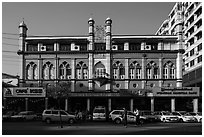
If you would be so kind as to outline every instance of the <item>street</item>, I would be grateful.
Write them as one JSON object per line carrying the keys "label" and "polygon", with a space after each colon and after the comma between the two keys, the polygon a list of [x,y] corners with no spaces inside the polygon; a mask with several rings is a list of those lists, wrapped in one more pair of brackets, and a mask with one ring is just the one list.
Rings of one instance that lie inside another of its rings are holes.
{"label": "street", "polygon": [[133,124],[128,124],[127,128],[125,127],[121,124],[117,125],[113,123],[109,122],[88,122],[76,123],[72,125],[65,123],[63,123],[63,128],[60,128],[60,123],[47,124],[40,121],[31,121],[29,122],[2,122],[2,135],[202,135],[202,123],[150,123],[144,124],[141,126],[136,126]]}

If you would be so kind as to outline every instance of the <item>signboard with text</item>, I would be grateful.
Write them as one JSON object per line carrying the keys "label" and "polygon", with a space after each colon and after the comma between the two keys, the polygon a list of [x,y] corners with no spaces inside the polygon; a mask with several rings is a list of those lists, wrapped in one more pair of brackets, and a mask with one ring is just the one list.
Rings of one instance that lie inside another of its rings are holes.
{"label": "signboard with text", "polygon": [[45,90],[41,87],[20,87],[16,88],[4,88],[4,97],[45,97],[46,95],[46,94]]}
{"label": "signboard with text", "polygon": [[197,87],[183,87],[179,88],[160,88],[162,89],[154,92],[154,96],[165,97],[198,97],[199,95],[199,88]]}

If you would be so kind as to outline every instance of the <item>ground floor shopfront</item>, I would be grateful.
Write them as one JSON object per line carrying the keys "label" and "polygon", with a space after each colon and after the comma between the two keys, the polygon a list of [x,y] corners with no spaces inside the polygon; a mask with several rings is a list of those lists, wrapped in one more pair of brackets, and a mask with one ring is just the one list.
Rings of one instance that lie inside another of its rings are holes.
{"label": "ground floor shopfront", "polygon": [[[194,87],[190,88],[186,88],[156,89],[148,90],[148,93],[142,94],[136,94],[136,91],[132,92],[128,91],[129,90],[125,91],[126,94],[118,92],[72,92],[67,95],[67,97],[57,99],[50,97],[46,97],[45,91],[42,89],[37,92],[31,94],[31,90],[34,90],[34,88],[25,88],[22,90],[17,89],[12,91],[13,95],[8,95],[8,94],[4,97],[3,104],[4,108],[19,111],[32,110],[41,113],[45,109],[54,108],[58,109],[59,108],[72,112],[79,111],[87,111],[92,112],[95,106],[105,106],[108,112],[115,109],[120,109],[125,108],[132,111],[136,108],[140,110],[161,111],[161,110],[174,111],[190,111],[197,112],[201,111],[201,105],[202,103],[200,98],[199,100],[199,89]],[[42,91],[41,94],[39,91]]]}

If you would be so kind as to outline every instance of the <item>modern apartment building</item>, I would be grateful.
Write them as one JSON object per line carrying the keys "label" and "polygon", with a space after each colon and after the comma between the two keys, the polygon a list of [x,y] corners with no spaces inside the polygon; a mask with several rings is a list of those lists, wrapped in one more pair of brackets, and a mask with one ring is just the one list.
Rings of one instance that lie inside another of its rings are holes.
{"label": "modern apartment building", "polygon": [[177,24],[179,23],[175,21],[180,15],[181,17],[182,31],[184,47],[185,52],[183,55],[183,62],[184,60],[183,69],[183,86],[187,86],[198,87],[200,88],[200,96],[199,107],[201,110],[202,98],[202,3],[200,2],[177,2],[174,6],[169,15],[168,14],[168,19],[165,20],[157,31],[155,35],[175,35],[176,27]]}

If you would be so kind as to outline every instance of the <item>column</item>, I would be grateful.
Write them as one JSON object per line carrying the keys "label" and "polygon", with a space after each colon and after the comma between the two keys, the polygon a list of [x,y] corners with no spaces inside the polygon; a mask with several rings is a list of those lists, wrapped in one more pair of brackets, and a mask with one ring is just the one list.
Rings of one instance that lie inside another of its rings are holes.
{"label": "column", "polygon": [[48,109],[48,98],[46,96],[45,101],[45,109]]}
{"label": "column", "polygon": [[111,98],[109,98],[108,101],[108,111],[111,112]]}
{"label": "column", "polygon": [[[145,56],[143,56],[142,59],[142,65],[141,63],[142,67],[141,74],[141,79],[145,79],[146,77],[145,63]],[[142,88],[144,89],[146,85],[145,86],[146,82],[146,81],[143,80],[142,83]]]}
{"label": "column", "polygon": [[151,112],[154,112],[154,99],[155,98],[151,97]]}
{"label": "column", "polygon": [[193,99],[193,112],[196,112],[194,113],[198,112],[198,98],[194,98],[196,99]]}
{"label": "column", "polygon": [[175,98],[171,98],[171,112],[174,112],[175,110]]}
{"label": "column", "polygon": [[42,72],[43,62],[41,56],[42,55],[39,55],[38,64],[38,75],[39,81],[38,82],[40,87],[42,83],[41,84],[42,76]]}
{"label": "column", "polygon": [[134,101],[133,103],[133,98],[131,98],[130,101],[130,111],[133,111],[133,105]]}
{"label": "column", "polygon": [[[159,59],[159,79],[162,79],[163,77],[163,63],[162,59],[163,61],[162,57],[160,58]],[[163,81],[161,80],[159,80],[159,87],[163,87],[162,86]]]}
{"label": "column", "polygon": [[125,89],[128,89],[129,87],[129,79],[128,81],[129,77],[129,59],[125,59],[125,80],[126,78],[125,83]]}
{"label": "column", "polygon": [[74,92],[75,90],[75,80],[74,80],[76,76],[75,75],[75,68],[76,64],[75,59],[72,59],[71,62],[71,66],[72,70],[71,68],[72,73],[71,78],[72,79],[71,82],[71,92]]}
{"label": "column", "polygon": [[176,76],[177,80],[176,86],[178,87],[182,87],[182,70],[183,58],[182,60],[183,54],[179,52],[177,53],[176,66],[176,74],[177,78]]}
{"label": "column", "polygon": [[90,98],[87,98],[87,111],[90,111]]}
{"label": "column", "polygon": [[[110,76],[110,78],[112,77],[111,68],[112,63],[111,62],[111,56],[110,52],[107,51],[110,51],[111,49],[111,43],[112,45],[111,38],[112,34],[111,33],[111,28],[112,20],[109,18],[107,18],[105,22],[106,27],[105,31],[106,29],[106,50],[108,53],[106,53],[106,74],[107,72]],[[111,84],[106,84],[106,91],[111,91]]]}
{"label": "column", "polygon": [[88,22],[89,26],[89,38],[88,51],[90,51],[88,61],[89,59],[89,68],[88,66],[89,70],[88,69],[89,73],[88,71],[89,76],[88,85],[89,89],[87,90],[92,91],[94,90],[94,84],[93,80],[94,70],[93,71],[94,63],[93,53],[92,50],[93,52],[94,38],[94,23],[95,23],[93,19],[91,17]]}
{"label": "column", "polygon": [[25,98],[25,111],[28,111],[28,98]]}
{"label": "column", "polygon": [[126,42],[124,44],[124,50],[129,50],[129,44],[130,43]]}
{"label": "column", "polygon": [[68,111],[68,98],[66,98],[65,101],[65,111]]}
{"label": "column", "polygon": [[59,51],[59,43],[54,43],[54,51]]}

